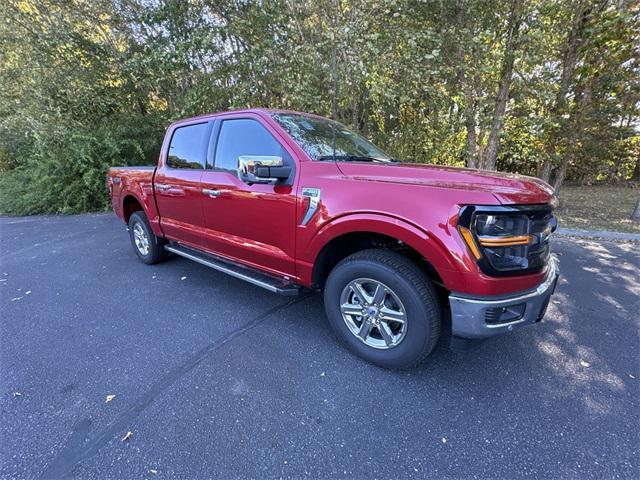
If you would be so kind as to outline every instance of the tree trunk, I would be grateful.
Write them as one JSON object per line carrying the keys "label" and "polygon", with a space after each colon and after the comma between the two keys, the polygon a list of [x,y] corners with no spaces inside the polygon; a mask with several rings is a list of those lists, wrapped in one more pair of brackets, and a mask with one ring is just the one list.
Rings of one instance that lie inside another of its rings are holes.
{"label": "tree trunk", "polygon": [[137,98],[136,96],[136,100],[138,105],[139,111],[142,116],[146,116],[147,114],[147,110],[146,106],[141,97],[141,94],[138,94]]}
{"label": "tree trunk", "polygon": [[[462,88],[465,99],[464,115],[465,121],[467,153],[466,166],[469,168],[478,168],[477,153],[476,128],[476,100],[473,86],[465,70],[465,66],[467,65],[465,47],[467,40],[466,36],[462,36],[458,41],[457,57],[458,61],[458,81]],[[466,26],[465,10],[459,5],[456,17],[457,28],[462,31]],[[475,58],[475,52],[473,52],[471,57]]]}
{"label": "tree trunk", "polygon": [[598,76],[596,73],[583,84],[585,85],[579,85],[576,89],[576,99],[577,107],[570,120],[570,133],[567,138],[568,142],[568,147],[567,151],[563,157],[554,182],[554,188],[556,196],[559,191],[565,178],[570,161],[574,159],[575,155],[575,149],[574,145],[578,142],[580,136],[584,131],[585,125],[588,121],[588,113],[592,105],[592,96],[593,86],[598,80]]}
{"label": "tree trunk", "polygon": [[466,139],[468,154],[467,163],[467,167],[472,168],[478,168],[476,148],[476,113],[475,100],[473,97],[472,89],[465,85],[463,89],[465,95],[469,100],[473,104],[465,106],[465,117]]}
{"label": "tree trunk", "polygon": [[563,159],[559,168],[556,173],[556,177],[554,183],[554,195],[558,195],[566,175],[571,154],[567,153]]}
{"label": "tree trunk", "polygon": [[637,158],[635,164],[634,171],[633,169],[632,179],[638,181],[640,181],[640,158]]}
{"label": "tree trunk", "polygon": [[[565,109],[566,101],[572,81],[578,54],[578,50],[581,44],[583,31],[584,31],[588,17],[592,7],[588,5],[589,1],[581,1],[574,16],[571,29],[567,37],[567,42],[563,53],[562,68],[559,87],[553,107],[551,108],[550,117],[555,123],[559,123]],[[549,181],[553,165],[552,159],[554,157],[558,139],[557,135],[553,135],[549,138],[545,154],[545,159],[539,175],[540,178],[547,182]]]}
{"label": "tree trunk", "polygon": [[635,208],[634,209],[632,213],[630,219],[636,221],[640,221],[640,197],[639,197],[636,202]]}
{"label": "tree trunk", "polygon": [[545,161],[540,172],[539,177],[546,182],[549,182],[550,177],[552,168],[552,164],[550,156],[547,153],[545,160]]}
{"label": "tree trunk", "polygon": [[352,82],[351,87],[351,95],[352,123],[352,127],[358,130],[359,126],[358,117],[358,99],[355,75],[351,79]]}
{"label": "tree trunk", "polygon": [[502,69],[500,86],[496,98],[491,130],[488,141],[486,151],[486,156],[484,162],[484,168],[491,170],[495,170],[496,160],[500,138],[502,133],[504,117],[511,83],[516,51],[518,47],[518,40],[520,25],[522,21],[521,0],[516,0],[512,4],[509,20],[509,24]]}

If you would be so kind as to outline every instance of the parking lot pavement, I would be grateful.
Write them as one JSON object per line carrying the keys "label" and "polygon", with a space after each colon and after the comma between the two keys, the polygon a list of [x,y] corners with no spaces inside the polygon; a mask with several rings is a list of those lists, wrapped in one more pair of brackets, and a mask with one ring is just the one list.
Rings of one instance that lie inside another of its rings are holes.
{"label": "parking lot pavement", "polygon": [[635,478],[639,477],[640,371],[638,245],[559,238],[553,245],[561,261],[561,280],[544,322],[489,341],[468,353],[451,353],[443,341],[422,368],[405,372],[384,371],[352,356],[337,343],[327,327],[319,294],[292,299],[278,296],[178,257],[156,266],[145,266],[136,259],[122,224],[111,213],[65,217],[0,218],[0,478],[220,478],[259,477],[423,478],[427,476],[466,478]]}

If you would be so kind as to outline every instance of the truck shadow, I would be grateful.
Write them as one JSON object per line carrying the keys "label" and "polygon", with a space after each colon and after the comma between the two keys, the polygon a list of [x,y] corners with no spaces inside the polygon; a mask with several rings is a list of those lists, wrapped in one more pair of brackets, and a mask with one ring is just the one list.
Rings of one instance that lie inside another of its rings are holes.
{"label": "truck shadow", "polygon": [[580,404],[586,413],[594,415],[625,415],[620,405],[610,400],[611,395],[621,395],[630,387],[638,394],[638,385],[632,378],[638,373],[627,371],[629,364],[634,364],[640,350],[637,337],[640,288],[637,272],[638,256],[634,245],[570,240],[560,240],[556,246],[561,262],[562,277],[544,321],[510,334],[488,340],[473,351],[462,353],[450,352],[444,337],[427,362],[418,370],[422,375],[446,377],[448,383],[460,377],[455,372],[466,371],[469,376],[480,373],[485,381],[497,388],[508,390],[521,383],[522,377],[540,380],[537,384],[539,389],[521,393],[537,396],[539,401],[574,402]]}
{"label": "truck shadow", "polygon": [[[447,385],[447,391],[473,391],[476,398],[487,398],[509,392],[514,401],[536,402],[561,408],[567,401],[578,407],[587,415],[625,415],[624,403],[610,400],[614,397],[625,396],[630,388],[637,395],[638,387],[633,378],[639,373],[628,371],[628,365],[638,364],[631,359],[638,356],[639,348],[637,335],[640,287],[635,268],[638,260],[634,245],[561,240],[555,245],[561,261],[561,279],[544,321],[509,334],[487,340],[471,351],[458,353],[449,349],[450,327],[445,326],[443,334],[433,352],[421,366],[406,372],[393,372],[369,365],[352,355],[344,361],[362,363],[362,368],[377,370],[370,375],[395,378],[406,387],[419,392]],[[333,350],[341,347],[328,345],[334,339],[324,316],[321,296],[317,295],[307,300],[311,311],[306,322],[309,328],[324,331],[329,339],[325,348]]]}

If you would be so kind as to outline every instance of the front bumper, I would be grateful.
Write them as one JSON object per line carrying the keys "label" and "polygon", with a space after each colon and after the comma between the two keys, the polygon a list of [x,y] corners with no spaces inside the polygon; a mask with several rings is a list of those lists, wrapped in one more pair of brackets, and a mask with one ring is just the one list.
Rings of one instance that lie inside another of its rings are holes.
{"label": "front bumper", "polygon": [[[538,322],[542,319],[546,311],[550,298],[554,291],[559,274],[557,262],[552,256],[546,277],[541,284],[533,290],[522,292],[506,297],[471,297],[460,294],[453,293],[449,296],[452,324],[452,336],[467,339],[481,339],[508,332],[520,327]],[[522,312],[520,316],[500,323],[498,316],[508,309]]]}

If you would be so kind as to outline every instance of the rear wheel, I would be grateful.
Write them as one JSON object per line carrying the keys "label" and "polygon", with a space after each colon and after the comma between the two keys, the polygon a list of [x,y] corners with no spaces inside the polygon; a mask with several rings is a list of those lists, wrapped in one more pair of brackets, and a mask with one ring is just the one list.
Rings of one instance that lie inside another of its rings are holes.
{"label": "rear wheel", "polygon": [[163,238],[156,237],[151,229],[146,216],[143,211],[137,211],[132,214],[129,220],[128,224],[131,242],[136,254],[141,261],[149,265],[161,262],[168,257],[168,253],[164,248],[166,242]]}
{"label": "rear wheel", "polygon": [[346,258],[332,270],[325,285],[324,298],[326,312],[332,328],[349,349],[366,360],[387,368],[406,368],[420,363],[433,349],[440,335],[441,323],[440,310],[436,294],[428,277],[409,259],[395,252],[384,250],[364,250]]}

